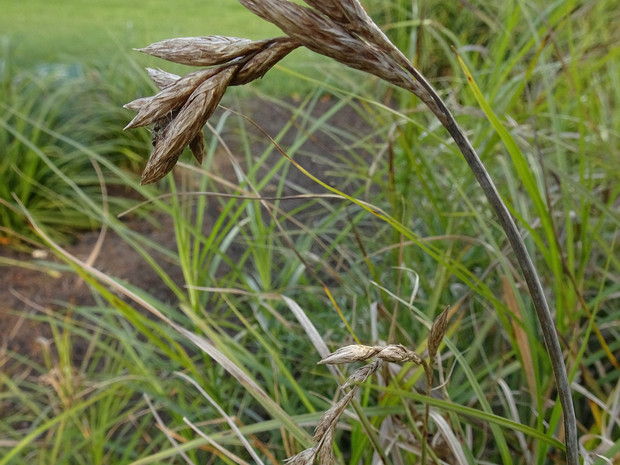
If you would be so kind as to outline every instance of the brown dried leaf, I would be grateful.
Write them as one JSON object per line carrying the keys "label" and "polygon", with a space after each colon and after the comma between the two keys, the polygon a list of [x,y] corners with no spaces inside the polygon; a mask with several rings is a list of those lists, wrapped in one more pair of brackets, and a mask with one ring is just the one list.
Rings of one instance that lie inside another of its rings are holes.
{"label": "brown dried leaf", "polygon": [[176,63],[192,66],[212,66],[227,63],[234,59],[257,51],[263,48],[266,41],[253,41],[241,38],[221,36],[207,36],[203,37],[190,37],[169,39],[154,43],[138,51]]}
{"label": "brown dried leaf", "polygon": [[520,307],[519,306],[513,289],[507,276],[502,276],[502,287],[505,301],[507,306],[513,314],[514,318],[512,321],[512,325],[516,341],[519,348],[517,351],[521,358],[525,375],[525,377],[531,397],[535,399],[536,391],[535,370],[528,336],[523,326],[523,320]]}

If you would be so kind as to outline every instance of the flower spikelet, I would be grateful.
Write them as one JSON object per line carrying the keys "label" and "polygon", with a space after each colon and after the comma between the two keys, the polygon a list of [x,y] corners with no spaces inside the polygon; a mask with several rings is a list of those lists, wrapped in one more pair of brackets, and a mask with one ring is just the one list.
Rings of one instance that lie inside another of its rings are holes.
{"label": "flower spikelet", "polygon": [[152,136],[153,150],[142,175],[141,184],[152,183],[162,178],[174,167],[185,147],[189,147],[199,163],[204,159],[205,143],[202,129],[217,107],[228,86],[245,84],[261,77],[282,58],[300,45],[294,38],[282,37],[260,41],[220,36],[173,38],[152,44],[139,51],[173,62],[196,66],[209,66],[209,68],[197,70],[182,77],[160,70],[148,69],[149,75],[160,91],[154,96],[136,99],[124,107],[138,112],[125,129],[153,125]]}
{"label": "flower spikelet", "polygon": [[387,362],[400,363],[412,362],[418,365],[422,363],[422,358],[416,353],[399,344],[392,344],[394,345],[380,346],[350,345],[340,348],[319,362],[319,364],[341,364],[367,360],[374,357]]}

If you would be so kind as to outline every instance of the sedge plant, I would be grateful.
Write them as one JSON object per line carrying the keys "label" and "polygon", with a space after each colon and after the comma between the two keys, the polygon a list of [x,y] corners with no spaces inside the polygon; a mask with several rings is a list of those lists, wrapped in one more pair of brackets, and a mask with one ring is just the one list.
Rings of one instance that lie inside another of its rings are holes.
{"label": "sedge plant", "polygon": [[[159,94],[130,102],[126,107],[139,112],[126,128],[153,125],[153,150],[142,176],[142,184],[154,183],[173,169],[185,147],[189,147],[199,163],[205,156],[205,144],[202,129],[214,112],[228,87],[246,84],[261,77],[278,62],[292,51],[301,46],[351,67],[374,75],[389,83],[408,91],[421,100],[448,132],[465,159],[493,209],[508,239],[527,284],[550,359],[563,412],[567,463],[573,465],[579,464],[577,426],[568,377],[554,323],[541,282],[511,213],[504,203],[480,158],[444,101],[421,73],[375,24],[357,0],[307,0],[308,7],[284,0],[239,0],[247,9],[280,28],[287,36],[258,41],[218,36],[164,40],[140,50],[145,53],[180,64],[206,67],[182,77],[157,70],[150,70],[151,77],[160,89]],[[500,131],[500,135],[510,150],[511,139]],[[469,82],[474,82],[465,64],[460,61]],[[479,90],[472,84],[473,91],[479,96]],[[484,106],[484,98],[479,98],[480,104]]]}

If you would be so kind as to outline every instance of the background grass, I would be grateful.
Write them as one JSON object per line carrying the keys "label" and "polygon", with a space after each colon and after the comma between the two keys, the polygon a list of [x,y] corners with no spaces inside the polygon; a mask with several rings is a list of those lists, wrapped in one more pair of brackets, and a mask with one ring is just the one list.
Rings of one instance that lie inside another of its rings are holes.
{"label": "background grass", "polygon": [[[53,328],[40,362],[6,350],[2,359],[8,368],[0,378],[2,410],[0,463],[179,463],[183,458],[192,463],[235,463],[230,452],[256,464],[240,437],[244,436],[263,463],[276,463],[311,445],[310,429],[338,395],[339,377],[317,365],[322,343],[332,349],[360,340],[366,343],[398,342],[424,353],[430,323],[447,304],[454,308],[436,377],[440,385],[426,397],[423,372],[415,367],[389,368],[364,386],[355,411],[343,419],[335,441],[339,463],[372,463],[377,450],[395,463],[416,463],[425,403],[432,405],[430,457],[448,463],[563,463],[559,411],[548,361],[529,300],[505,241],[468,169],[439,126],[414,98],[336,65],[326,70],[325,83],[315,83],[289,62],[289,72],[266,76],[265,86],[227,96],[234,109],[263,96],[273,112],[288,111],[288,122],[274,127],[268,117],[258,121],[293,159],[326,184],[311,183],[244,117],[224,112],[211,120],[209,153],[204,168],[181,167],[160,186],[164,192],[203,192],[195,195],[158,199],[135,185],[137,174],[102,157],[117,146],[132,164],[149,150],[139,132],[112,136],[102,149],[97,131],[83,141],[78,134],[87,129],[58,123],[50,114],[69,112],[63,104],[55,112],[38,114],[39,100],[17,85],[33,73],[14,65],[4,92],[13,99],[3,120],[15,189],[24,185],[17,158],[29,146],[35,167],[58,139],[60,153],[94,159],[119,180],[151,201],[150,208],[173,218],[176,244],[154,244],[105,211],[103,199],[50,167],[64,195],[59,204],[76,204],[89,221],[106,224],[133,245],[175,297],[169,302],[76,260],[56,245],[44,213],[51,207],[25,204],[38,238],[94,289],[96,306],[69,306],[38,316]],[[614,118],[619,86],[617,13],[612,1],[535,3],[513,2],[414,2],[368,2],[368,7],[397,44],[429,75],[455,110],[522,228],[555,312],[573,386],[582,444],[594,464],[613,463],[620,449],[618,417],[620,335],[618,307],[620,276],[617,235],[619,221],[618,119]],[[140,64],[122,53],[114,65],[100,65],[95,87],[115,97],[91,102],[102,113],[104,133],[115,134],[122,118],[111,109],[148,91]],[[210,9],[204,7],[157,38],[210,33],[247,36],[265,25],[230,2],[221,7],[221,20],[211,28],[199,26]],[[165,272],[156,249],[183,271],[181,283]],[[124,31],[129,9],[101,30]],[[456,48],[478,87],[468,84],[451,48]],[[162,8],[152,16],[166,22],[179,13]],[[356,125],[331,118],[346,108]],[[276,198],[299,194],[314,194],[294,202]],[[223,28],[228,5],[232,14],[230,28]],[[270,84],[280,89],[268,98]],[[80,164],[77,173],[92,172]]]}

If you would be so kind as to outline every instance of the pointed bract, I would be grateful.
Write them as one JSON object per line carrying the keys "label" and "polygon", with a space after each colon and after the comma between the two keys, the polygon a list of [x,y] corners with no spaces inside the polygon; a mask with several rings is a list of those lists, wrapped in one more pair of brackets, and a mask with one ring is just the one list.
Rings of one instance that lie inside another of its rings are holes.
{"label": "pointed bract", "polygon": [[213,66],[227,63],[237,58],[244,56],[262,49],[266,41],[253,41],[241,38],[221,36],[206,36],[204,37],[190,37],[169,39],[154,43],[138,51],[163,59],[180,64],[192,66]]}
{"label": "pointed bract", "polygon": [[171,73],[158,69],[147,68],[147,71],[150,77],[158,88],[161,90],[174,84],[182,78],[175,74]]}

